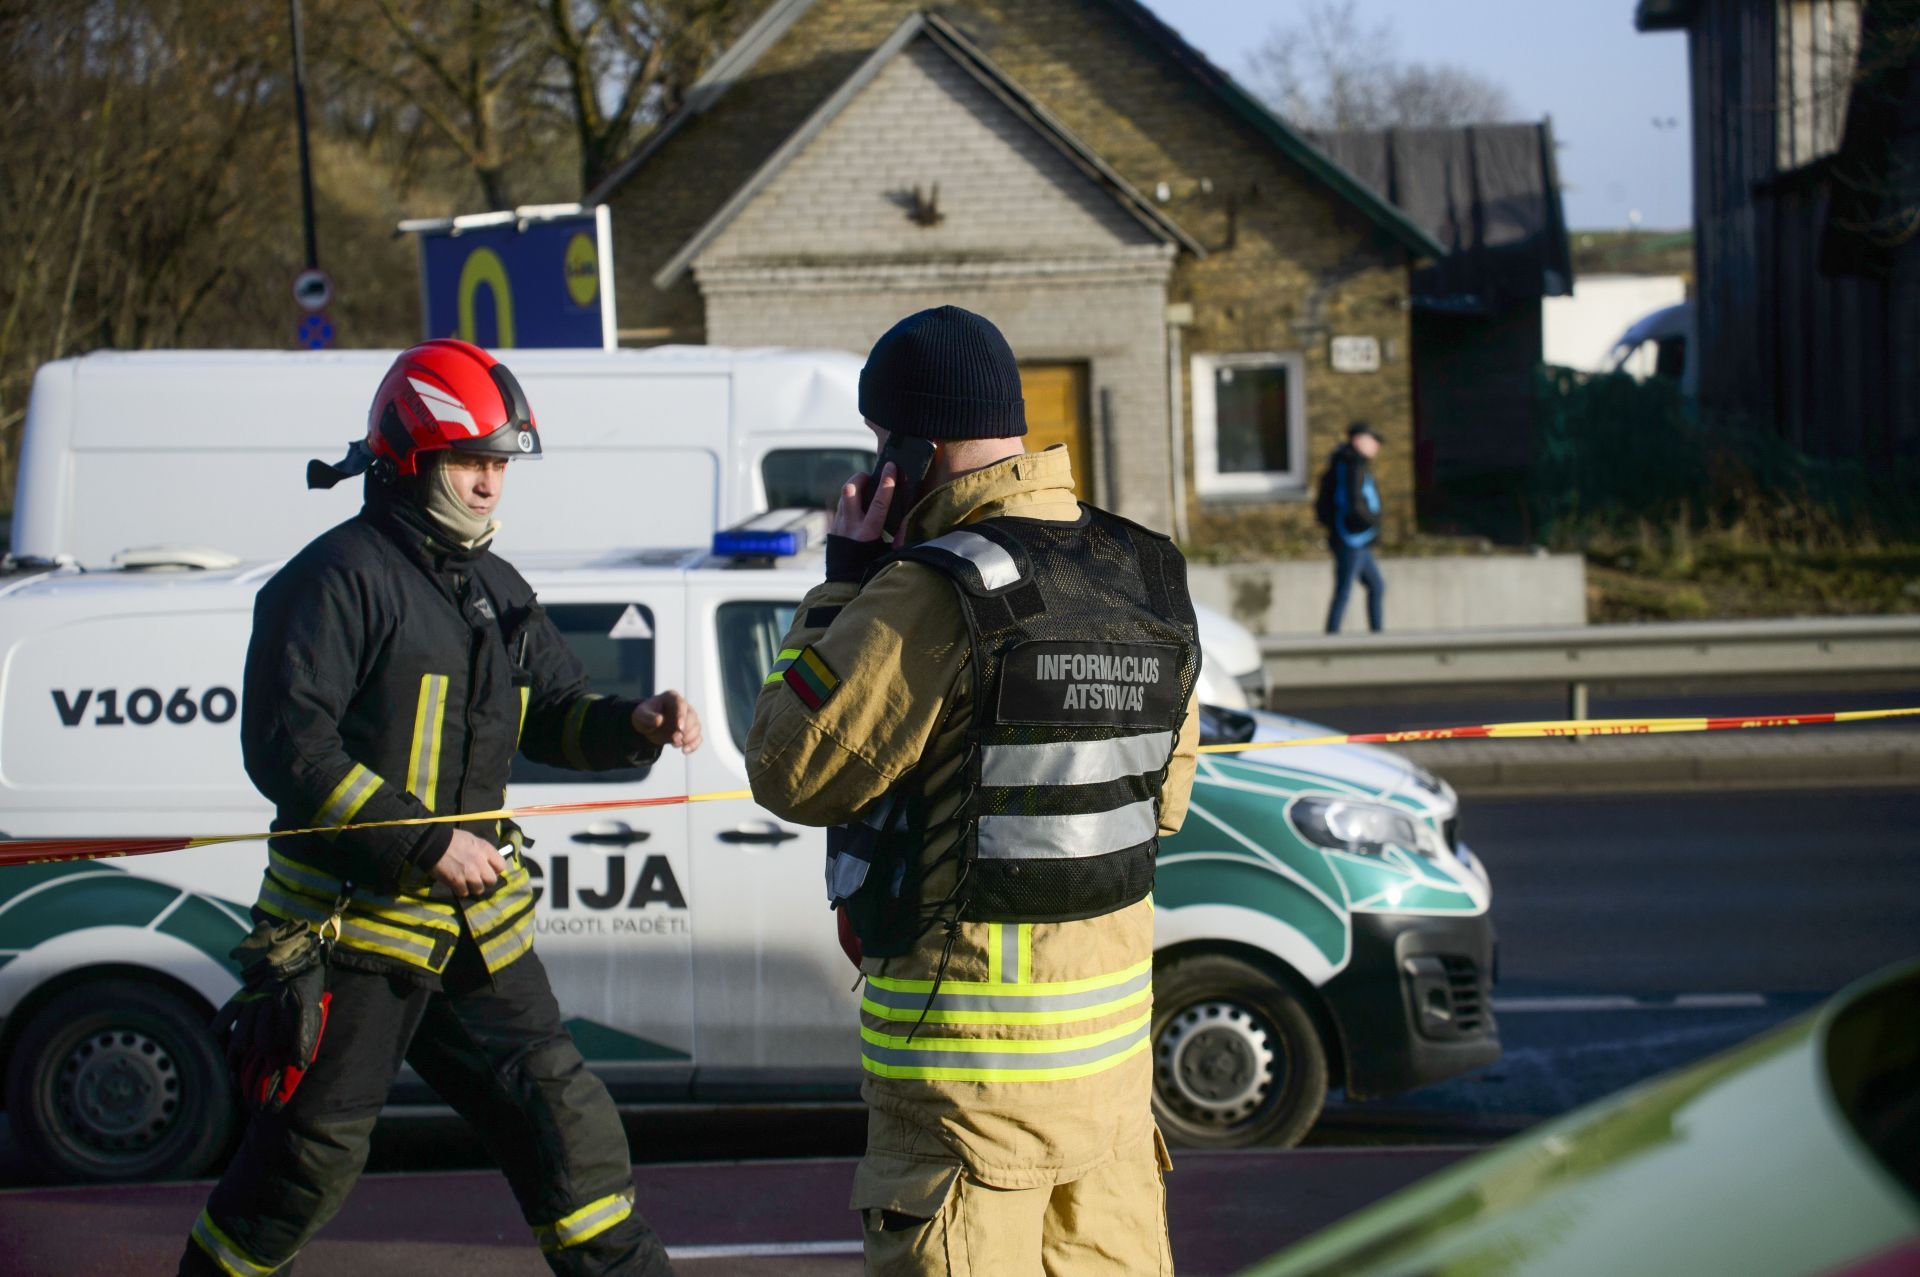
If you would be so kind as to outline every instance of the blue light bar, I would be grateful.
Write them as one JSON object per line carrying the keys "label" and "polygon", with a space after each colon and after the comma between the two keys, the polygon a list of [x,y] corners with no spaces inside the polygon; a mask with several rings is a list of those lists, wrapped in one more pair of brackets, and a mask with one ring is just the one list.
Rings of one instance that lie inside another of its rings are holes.
{"label": "blue light bar", "polygon": [[712,545],[713,555],[720,557],[789,557],[798,554],[804,546],[804,536],[792,531],[758,531],[742,529],[715,532]]}
{"label": "blue light bar", "polygon": [[716,531],[712,543],[712,552],[717,558],[778,558],[798,555],[811,546],[824,540],[828,522],[824,510],[788,508],[767,512],[732,528]]}

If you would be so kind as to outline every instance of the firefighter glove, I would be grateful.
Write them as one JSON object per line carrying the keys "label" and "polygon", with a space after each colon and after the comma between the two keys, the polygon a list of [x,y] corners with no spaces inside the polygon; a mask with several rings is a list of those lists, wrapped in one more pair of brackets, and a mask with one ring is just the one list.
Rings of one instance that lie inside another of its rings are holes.
{"label": "firefighter glove", "polygon": [[242,966],[243,986],[216,1015],[212,1026],[250,1111],[275,1113],[287,1103],[318,1056],[331,996],[325,991],[325,945],[316,931],[303,922],[262,922],[230,954]]}

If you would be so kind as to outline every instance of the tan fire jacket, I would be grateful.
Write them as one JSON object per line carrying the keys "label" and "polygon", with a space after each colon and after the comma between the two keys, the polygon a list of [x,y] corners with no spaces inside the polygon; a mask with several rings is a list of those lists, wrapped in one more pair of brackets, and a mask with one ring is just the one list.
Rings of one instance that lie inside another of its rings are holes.
{"label": "tan fire jacket", "polygon": [[[1100,918],[1057,924],[963,924],[936,996],[932,984],[945,937],[936,929],[905,957],[865,961],[862,1013],[864,1094],[874,1114],[868,1157],[890,1151],[908,1159],[957,1158],[983,1182],[1014,1189],[1071,1181],[1117,1157],[1133,1155],[1154,1136],[1150,1112],[1152,904],[1147,900]],[[972,695],[965,622],[951,584],[923,565],[903,561],[885,568],[865,586],[828,582],[809,592],[783,645],[783,666],[805,651],[814,708],[785,679],[772,676],[761,692],[747,746],[748,775],[757,802],[789,820],[821,826],[851,821],[924,762],[931,793],[945,793],[962,763]],[[908,515],[906,540],[916,544],[971,521],[1002,515],[1061,521],[1078,518],[1067,451],[1060,447],[1007,459],[929,492]],[[1197,714],[1190,704],[1160,797],[1160,833],[1171,835],[1184,821],[1196,760]],[[960,835],[949,821],[960,797],[958,784],[944,811],[935,806],[927,860],[935,861]],[[929,874],[923,895],[937,901],[954,883],[951,860]]]}

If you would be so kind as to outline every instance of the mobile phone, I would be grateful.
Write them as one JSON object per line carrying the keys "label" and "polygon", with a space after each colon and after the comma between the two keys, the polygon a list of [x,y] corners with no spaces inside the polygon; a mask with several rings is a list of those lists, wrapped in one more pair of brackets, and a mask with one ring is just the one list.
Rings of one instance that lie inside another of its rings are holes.
{"label": "mobile phone", "polygon": [[877,491],[877,484],[888,463],[895,466],[895,487],[884,523],[885,532],[889,540],[896,535],[910,509],[918,502],[936,453],[936,445],[929,439],[895,433],[890,434],[875,463],[869,492]]}

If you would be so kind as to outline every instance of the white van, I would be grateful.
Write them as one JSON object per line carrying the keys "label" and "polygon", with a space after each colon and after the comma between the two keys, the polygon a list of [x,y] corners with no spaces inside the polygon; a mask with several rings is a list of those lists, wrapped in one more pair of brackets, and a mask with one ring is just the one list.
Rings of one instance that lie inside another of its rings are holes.
{"label": "white van", "polygon": [[[327,493],[305,492],[306,460],[336,461],[366,429],[367,402],[395,351],[310,352],[183,350],[95,353],[43,365],[35,376],[24,427],[11,537],[14,557],[102,566],[134,546],[201,547],[253,561],[285,557],[359,508],[360,484],[345,484]],[[681,346],[639,351],[515,350],[509,356],[550,445],[549,455],[515,473],[509,540],[520,553],[578,546],[692,545],[758,511],[824,500],[852,471],[870,466],[874,443],[856,408],[860,358],[844,352]]]}
{"label": "white van", "polygon": [[[1492,966],[1488,876],[1457,837],[1456,798],[1445,784],[1380,750],[1319,747],[1203,759],[1187,828],[1162,846],[1157,909],[1156,1107],[1174,1137],[1196,1144],[1293,1143],[1312,1124],[1330,1085],[1357,1097],[1392,1093],[1487,1063],[1499,1053],[1487,1002]],[[739,800],[525,819],[539,888],[537,943],[576,1042],[622,1102],[853,1098],[858,1077],[857,997],[823,894],[824,835]],[[67,1178],[203,1174],[221,1156],[235,1121],[227,1083],[204,1023],[237,984],[227,952],[246,931],[265,856],[258,841],[153,855],[0,869],[0,1061],[11,1128],[40,1161]],[[253,597],[277,564],[221,570],[45,571],[0,581],[0,832],[15,838],[209,835],[263,830],[273,814],[243,773],[236,714]],[[587,775],[517,761],[508,801],[518,805],[740,790],[746,786],[742,747],[756,697],[799,600],[822,576],[820,559],[728,562],[699,551],[651,551],[598,557],[514,556],[601,690],[631,696],[683,688],[706,717],[708,744],[689,758],[670,752],[648,769]],[[1302,731],[1281,719],[1208,708],[1205,739],[1232,740]]]}

